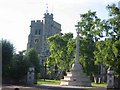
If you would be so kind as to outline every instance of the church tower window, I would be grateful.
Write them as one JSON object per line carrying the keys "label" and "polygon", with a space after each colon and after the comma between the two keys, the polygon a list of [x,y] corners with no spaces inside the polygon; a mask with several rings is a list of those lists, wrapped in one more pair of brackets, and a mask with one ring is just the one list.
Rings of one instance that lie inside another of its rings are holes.
{"label": "church tower window", "polygon": [[40,35],[40,30],[39,28],[38,34]]}
{"label": "church tower window", "polygon": [[36,29],[35,31],[35,35],[40,35],[40,29]]}
{"label": "church tower window", "polygon": [[35,31],[35,35],[37,35],[37,28]]}

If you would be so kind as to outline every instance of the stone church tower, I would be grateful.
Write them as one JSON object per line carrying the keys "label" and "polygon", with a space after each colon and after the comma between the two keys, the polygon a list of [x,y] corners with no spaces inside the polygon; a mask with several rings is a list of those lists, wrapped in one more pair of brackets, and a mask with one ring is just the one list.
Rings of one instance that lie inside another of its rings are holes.
{"label": "stone church tower", "polygon": [[60,34],[61,32],[61,24],[60,24],[53,20],[53,14],[45,13],[44,16],[43,20],[31,21],[30,29],[30,33],[28,37],[27,49],[32,48],[34,48],[37,52],[39,56],[40,60],[40,65],[44,65],[44,60],[47,59],[45,58],[49,56],[49,46],[46,40],[47,40],[47,38],[55,34]]}

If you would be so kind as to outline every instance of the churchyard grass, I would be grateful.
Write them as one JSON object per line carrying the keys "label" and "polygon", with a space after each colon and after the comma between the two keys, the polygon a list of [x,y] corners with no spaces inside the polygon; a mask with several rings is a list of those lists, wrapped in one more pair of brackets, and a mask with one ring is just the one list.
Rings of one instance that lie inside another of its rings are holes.
{"label": "churchyard grass", "polygon": [[[53,84],[57,85],[55,84],[59,85],[60,84],[60,80],[52,80],[44,79],[46,80],[42,79],[38,79],[40,80],[37,80],[37,84]],[[107,86],[107,83],[95,84],[97,83],[92,83],[92,86],[99,86],[103,87]]]}
{"label": "churchyard grass", "polygon": [[101,84],[92,83],[92,86],[97,86],[106,87],[107,85],[107,83],[99,83]]}
{"label": "churchyard grass", "polygon": [[38,79],[40,80],[37,80],[37,84],[60,84],[60,80],[52,80],[44,79],[46,80],[42,79]]}

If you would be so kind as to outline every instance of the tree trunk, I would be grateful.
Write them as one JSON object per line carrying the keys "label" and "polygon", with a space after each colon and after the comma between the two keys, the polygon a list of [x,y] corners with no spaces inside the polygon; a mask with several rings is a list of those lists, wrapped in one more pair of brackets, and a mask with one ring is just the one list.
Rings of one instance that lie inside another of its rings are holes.
{"label": "tree trunk", "polygon": [[101,79],[102,80],[100,76],[99,75],[95,75],[97,76],[94,76],[94,83],[101,83]]}
{"label": "tree trunk", "polygon": [[94,83],[98,83],[99,80],[97,76],[94,76]]}

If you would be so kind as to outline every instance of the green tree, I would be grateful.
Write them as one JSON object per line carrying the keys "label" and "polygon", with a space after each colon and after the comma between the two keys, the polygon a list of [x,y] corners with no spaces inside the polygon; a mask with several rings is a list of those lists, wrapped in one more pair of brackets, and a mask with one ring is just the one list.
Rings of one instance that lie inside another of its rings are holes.
{"label": "green tree", "polygon": [[48,67],[52,67],[52,68],[49,68],[48,72],[51,73],[53,69],[51,69],[53,68],[57,69],[62,72],[63,71],[69,71],[71,66],[71,61],[73,60],[75,48],[75,41],[73,39],[73,34],[71,33],[65,33],[67,34],[59,35],[57,34],[48,38],[48,42],[50,46],[50,55],[46,62]]}
{"label": "green tree", "polygon": [[109,66],[113,67],[113,68],[116,73],[116,74],[120,76],[120,70],[119,72],[120,64],[120,60],[119,62],[120,58],[120,49],[119,51],[120,47],[120,41],[117,41],[113,42],[112,39],[107,39],[107,40],[100,42],[101,41],[97,42],[96,46],[97,48],[97,50],[93,53],[95,54],[96,62],[97,63],[105,63],[107,67],[108,66],[109,68]]}
{"label": "green tree", "polygon": [[10,65],[12,60],[13,52],[14,54],[14,49],[13,44],[9,43],[11,42],[3,39],[0,41],[1,44],[2,42],[2,77],[3,81],[4,81],[10,78],[10,72],[9,74],[10,70]]}
{"label": "green tree", "polygon": [[[22,51],[17,54],[16,53],[14,54],[12,59],[11,66],[10,74],[12,81],[15,81],[13,82],[17,84],[18,83],[25,83],[26,76],[27,74],[28,65],[28,61],[26,61],[24,53],[25,51],[26,50]],[[24,81],[22,81],[23,79]]]}
{"label": "green tree", "polygon": [[84,70],[87,74],[87,75],[91,76],[90,75],[94,76],[98,75],[100,70],[98,70],[99,68],[99,66],[94,63],[95,59],[94,61],[94,57],[93,53],[95,49],[95,42],[93,42],[93,41],[86,38],[82,38],[84,39],[81,39],[80,46],[80,62],[82,65]]}
{"label": "green tree", "polygon": [[111,5],[108,5],[107,8],[109,12],[110,18],[108,19],[106,24],[108,24],[106,25],[110,27],[105,30],[106,35],[106,39],[104,41],[100,42],[101,41],[97,42],[96,46],[97,48],[97,49],[94,53],[96,60],[97,64],[98,63],[104,62],[107,66],[112,67],[118,77],[120,78],[120,69],[119,71],[120,65],[120,9],[118,7],[117,8],[115,4]]}
{"label": "green tree", "polygon": [[35,68],[35,79],[37,79],[38,74],[40,71],[40,64],[37,52],[36,53],[35,49],[31,48],[27,50],[25,54],[25,59],[28,63],[29,67],[32,66]]}
{"label": "green tree", "polygon": [[90,75],[94,76],[99,75],[100,71],[99,69],[100,65],[96,65],[95,62],[94,56],[94,52],[96,48],[95,45],[98,40],[104,36],[103,33],[103,31],[107,28],[105,20],[102,21],[101,19],[96,16],[96,12],[88,11],[87,13],[83,14],[80,15],[81,19],[81,21],[77,23],[79,24],[76,26],[79,26],[78,29],[80,33],[81,38],[80,41],[80,62],[83,66],[85,72],[89,75]]}
{"label": "green tree", "polygon": [[107,36],[112,38],[114,41],[119,40],[120,40],[120,10],[114,3],[113,5],[109,5],[108,4],[107,9],[109,13],[110,18],[107,20],[107,23],[110,28],[108,29],[106,29],[107,35]]}

